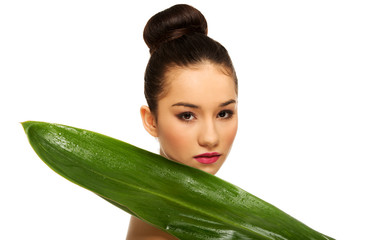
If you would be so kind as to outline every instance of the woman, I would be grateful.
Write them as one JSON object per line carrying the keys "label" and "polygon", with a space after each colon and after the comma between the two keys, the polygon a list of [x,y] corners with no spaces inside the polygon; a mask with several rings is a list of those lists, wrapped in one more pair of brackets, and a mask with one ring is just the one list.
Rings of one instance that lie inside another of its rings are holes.
{"label": "woman", "polygon": [[[237,116],[237,78],[230,58],[225,48],[220,44],[207,36],[207,24],[203,15],[196,9],[187,5],[176,5],[153,16],[148,22],[144,30],[144,39],[150,50],[151,55],[145,73],[145,96],[149,106],[142,106],[140,112],[145,129],[160,141],[160,154],[167,158],[202,170],[212,174],[216,174],[224,162],[230,150],[236,134],[238,121]],[[177,239],[172,236],[133,216],[132,215],[127,236],[127,240],[150,240]]]}

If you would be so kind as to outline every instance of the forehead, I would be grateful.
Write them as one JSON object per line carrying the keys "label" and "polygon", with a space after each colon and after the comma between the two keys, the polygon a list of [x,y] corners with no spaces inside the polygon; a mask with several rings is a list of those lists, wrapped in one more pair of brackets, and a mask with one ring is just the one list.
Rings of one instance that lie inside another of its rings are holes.
{"label": "forehead", "polygon": [[237,96],[233,77],[227,73],[223,67],[215,64],[207,63],[203,63],[187,67],[174,67],[169,70],[165,77],[166,89],[164,97],[160,100],[182,101],[199,102],[221,102],[226,101],[229,99],[235,99]]}

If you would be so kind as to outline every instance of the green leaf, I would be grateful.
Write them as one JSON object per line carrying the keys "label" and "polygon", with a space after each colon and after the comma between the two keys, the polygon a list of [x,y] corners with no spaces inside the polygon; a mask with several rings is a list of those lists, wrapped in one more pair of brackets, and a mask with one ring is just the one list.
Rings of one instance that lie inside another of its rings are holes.
{"label": "green leaf", "polygon": [[238,187],[208,173],[164,158],[159,155],[149,152],[113,138],[93,132],[77,128],[56,124],[29,121],[22,124],[33,148],[42,160],[57,173],[69,180],[97,194],[121,209],[181,239],[196,240],[253,239],[332,239],[312,229],[270,204],[252,195]]}

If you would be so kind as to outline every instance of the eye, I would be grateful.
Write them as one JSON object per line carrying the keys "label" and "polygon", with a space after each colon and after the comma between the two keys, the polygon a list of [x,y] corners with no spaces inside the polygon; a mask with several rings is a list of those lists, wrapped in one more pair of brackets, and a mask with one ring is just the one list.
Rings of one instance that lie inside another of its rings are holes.
{"label": "eye", "polygon": [[218,118],[228,119],[232,117],[233,113],[233,111],[229,110],[222,110],[224,111],[220,111],[217,116],[218,116]]}
{"label": "eye", "polygon": [[179,114],[178,113],[177,117],[182,120],[185,121],[192,121],[195,117],[193,113],[191,112],[184,112]]}

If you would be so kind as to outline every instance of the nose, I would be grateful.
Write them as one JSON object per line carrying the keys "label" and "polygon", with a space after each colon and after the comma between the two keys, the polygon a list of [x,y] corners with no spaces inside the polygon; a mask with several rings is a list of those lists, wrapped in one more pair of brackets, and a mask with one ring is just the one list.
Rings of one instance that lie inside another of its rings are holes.
{"label": "nose", "polygon": [[215,125],[213,121],[205,121],[200,128],[200,130],[198,140],[199,145],[208,149],[212,149],[218,145],[219,143],[219,135]]}

